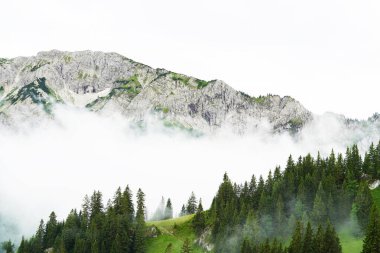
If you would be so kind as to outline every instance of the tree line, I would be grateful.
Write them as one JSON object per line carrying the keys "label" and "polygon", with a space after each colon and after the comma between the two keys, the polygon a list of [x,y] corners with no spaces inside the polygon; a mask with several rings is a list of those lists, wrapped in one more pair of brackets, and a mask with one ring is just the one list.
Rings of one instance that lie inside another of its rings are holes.
{"label": "tree line", "polygon": [[145,195],[140,188],[137,193],[137,201],[136,212],[132,199],[132,193],[128,186],[123,191],[119,187],[112,200],[104,208],[102,193],[96,190],[90,198],[85,196],[81,211],[73,209],[65,220],[61,222],[57,220],[55,212],[50,213],[49,220],[45,223],[42,219],[35,235],[28,239],[22,238],[17,253],[41,253],[46,251],[56,253],[141,253],[145,252]]}
{"label": "tree line", "polygon": [[296,161],[290,156],[283,171],[277,166],[274,171],[270,171],[266,179],[261,176],[257,179],[254,175],[251,180],[241,184],[232,183],[227,174],[224,175],[223,180],[213,201],[210,210],[206,212],[206,224],[212,228],[212,239],[215,245],[215,251],[232,253],[239,252],[243,245],[265,246],[267,239],[272,240],[276,238],[280,241],[284,241],[292,235],[288,232],[294,230],[299,222],[310,225],[314,230],[320,226],[325,227],[330,223],[332,228],[349,220],[358,228],[353,233],[360,237],[366,230],[369,223],[370,212],[373,202],[368,183],[378,178],[380,170],[380,142],[375,149],[373,143],[363,160],[356,145],[346,149],[345,155],[332,152],[328,157],[322,158],[319,153],[315,158],[309,154],[303,157],[299,157]]}

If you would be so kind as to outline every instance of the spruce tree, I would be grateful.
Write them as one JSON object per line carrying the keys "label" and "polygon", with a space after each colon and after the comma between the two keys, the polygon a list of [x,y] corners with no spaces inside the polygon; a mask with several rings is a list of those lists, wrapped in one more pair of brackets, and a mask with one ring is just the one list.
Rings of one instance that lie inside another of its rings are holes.
{"label": "spruce tree", "polygon": [[145,251],[145,195],[140,188],[137,193],[137,202],[136,223],[136,228],[134,240],[134,252],[137,253],[144,253]]}
{"label": "spruce tree", "polygon": [[189,198],[187,203],[186,210],[187,214],[194,214],[196,212],[197,204],[196,198],[194,192],[192,192],[190,197]]}
{"label": "spruce tree", "polygon": [[191,253],[192,250],[191,249],[190,240],[187,238],[186,238],[183,245],[181,249],[181,253]]}
{"label": "spruce tree", "polygon": [[200,199],[199,204],[196,213],[192,221],[192,225],[197,235],[200,235],[205,228],[206,226],[206,222],[205,217],[203,212],[203,208],[201,200]]}
{"label": "spruce tree", "polygon": [[364,230],[365,230],[368,224],[369,220],[370,213],[373,202],[372,196],[368,185],[366,182],[362,182],[359,187],[359,189],[357,195],[355,199],[355,203],[357,208],[357,216],[359,224],[363,231]]}
{"label": "spruce tree", "polygon": [[371,209],[370,218],[369,223],[366,230],[365,236],[362,253],[376,253],[380,252],[380,215],[375,205],[373,205]]}
{"label": "spruce tree", "polygon": [[173,218],[173,209],[172,204],[170,198],[168,198],[165,208],[164,215],[164,219],[169,219]]}
{"label": "spruce tree", "polygon": [[6,253],[13,253],[14,251],[14,247],[15,247],[14,245],[11,241],[11,240],[7,241],[6,241],[1,244],[1,249]]}
{"label": "spruce tree", "polygon": [[324,233],[321,225],[319,225],[316,233],[313,239],[313,253],[324,253]]}
{"label": "spruce tree", "polygon": [[181,211],[179,215],[180,216],[185,216],[187,214],[185,205],[183,205],[181,209]]}
{"label": "spruce tree", "polygon": [[288,248],[289,253],[303,253],[303,241],[302,230],[303,230],[301,222],[297,221],[295,229],[293,233],[291,243],[290,241],[289,250]]}
{"label": "spruce tree", "polygon": [[49,217],[49,219],[47,223],[46,222],[46,227],[44,237],[44,248],[49,248],[53,246],[57,235],[57,223],[58,225],[57,218],[55,212],[52,212]]}
{"label": "spruce tree", "polygon": [[334,228],[331,224],[332,223],[328,223],[325,233],[324,237],[323,250],[324,253],[342,253],[342,250],[339,239]]}
{"label": "spruce tree", "polygon": [[312,253],[313,251],[313,233],[310,222],[308,222],[307,225],[304,237],[303,238],[302,252],[305,253]]}
{"label": "spruce tree", "polygon": [[322,183],[320,183],[315,197],[312,214],[312,218],[316,225],[317,224],[322,224],[326,222],[328,217],[327,208],[324,200],[325,198],[325,193],[323,189]]}

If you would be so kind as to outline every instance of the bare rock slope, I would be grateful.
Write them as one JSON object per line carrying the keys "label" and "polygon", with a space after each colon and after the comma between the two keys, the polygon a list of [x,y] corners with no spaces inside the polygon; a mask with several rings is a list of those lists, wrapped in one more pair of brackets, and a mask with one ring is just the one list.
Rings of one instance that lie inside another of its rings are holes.
{"label": "bare rock slope", "polygon": [[17,116],[25,117],[46,115],[53,117],[55,104],[60,103],[83,107],[95,112],[106,113],[116,111],[121,113],[130,119],[138,121],[143,120],[148,115],[157,115],[167,123],[202,131],[212,131],[223,126],[231,127],[237,131],[243,131],[261,122],[266,121],[276,130],[289,130],[296,131],[312,118],[312,114],[293,98],[272,95],[252,97],[235,90],[224,82],[219,80],[206,81],[162,69],[155,69],[127,58],[119,54],[87,51],[75,52],[65,52],[54,50],[46,52],[41,52],[32,57],[20,57],[12,59],[0,59],[0,90],[1,94],[0,109],[2,120],[10,121]]}

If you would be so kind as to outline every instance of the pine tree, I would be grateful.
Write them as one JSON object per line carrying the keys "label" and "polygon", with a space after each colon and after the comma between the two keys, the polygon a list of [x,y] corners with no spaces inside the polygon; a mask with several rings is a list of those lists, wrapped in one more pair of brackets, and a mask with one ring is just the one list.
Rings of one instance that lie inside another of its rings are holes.
{"label": "pine tree", "polygon": [[57,224],[58,226],[57,217],[55,213],[56,212],[52,212],[49,217],[49,219],[47,223],[46,222],[46,227],[44,237],[44,248],[49,248],[53,246],[57,235]]}
{"label": "pine tree", "polygon": [[83,201],[82,208],[81,226],[82,230],[84,231],[88,228],[89,224],[90,214],[90,200],[87,194],[86,194]]}
{"label": "pine tree", "polygon": [[312,253],[313,251],[313,233],[310,222],[308,222],[307,225],[304,237],[303,238],[302,252],[305,253]]}
{"label": "pine tree", "polygon": [[28,242],[25,241],[24,236],[22,236],[22,239],[19,246],[17,250],[17,253],[24,253],[28,252],[26,250],[26,245],[24,245]]}
{"label": "pine tree", "polygon": [[134,219],[135,213],[134,206],[132,198],[132,193],[128,185],[123,192],[122,201],[122,209],[123,213],[127,218],[129,224],[131,224]]}
{"label": "pine tree", "polygon": [[191,251],[191,247],[190,242],[188,238],[185,239],[187,240],[185,240],[183,245],[181,249],[181,253],[191,253],[192,249]]}
{"label": "pine tree", "polygon": [[200,198],[199,203],[197,210],[197,211],[192,221],[192,225],[197,235],[200,235],[205,228],[206,226],[206,222],[205,217],[203,212],[203,208],[202,203]]}
{"label": "pine tree", "polygon": [[13,253],[14,251],[14,247],[15,247],[14,245],[11,241],[11,240],[7,241],[6,241],[1,244],[1,249],[6,253]]}
{"label": "pine tree", "polygon": [[173,211],[172,204],[170,198],[168,198],[165,208],[164,215],[164,219],[169,219],[173,218]]}
{"label": "pine tree", "polygon": [[102,213],[104,208],[102,200],[102,193],[99,191],[94,191],[93,195],[91,196],[90,205],[90,221],[94,220],[96,217],[98,215]]}
{"label": "pine tree", "polygon": [[340,244],[339,239],[334,228],[331,224],[332,223],[328,223],[325,233],[324,237],[323,250],[324,253],[342,253],[341,245]]}
{"label": "pine tree", "polygon": [[376,253],[380,252],[380,215],[375,205],[373,205],[371,209],[370,218],[369,223],[366,230],[365,236],[362,253]]}
{"label": "pine tree", "polygon": [[292,236],[292,239],[289,246],[289,253],[302,253],[303,245],[303,241],[302,230],[303,230],[301,222],[297,221],[296,226]]}
{"label": "pine tree", "polygon": [[327,221],[328,216],[327,209],[324,199],[325,199],[325,193],[323,189],[322,183],[320,183],[316,195],[314,202],[312,214],[312,218],[315,223],[318,224],[322,224]]}
{"label": "pine tree", "polygon": [[359,186],[359,189],[357,195],[355,199],[355,203],[357,207],[357,216],[359,224],[363,231],[364,230],[365,230],[368,224],[370,211],[373,204],[373,201],[371,193],[368,185],[366,182],[362,182]]}
{"label": "pine tree", "polygon": [[186,210],[187,214],[194,214],[196,212],[197,204],[196,198],[194,192],[192,192],[190,197],[189,198],[187,203]]}
{"label": "pine tree", "polygon": [[134,252],[137,253],[144,253],[145,251],[145,195],[140,188],[137,193],[137,202],[136,223],[136,228],[134,240]]}
{"label": "pine tree", "polygon": [[181,211],[179,215],[180,216],[185,216],[187,213],[185,205],[183,205],[181,209]]}
{"label": "pine tree", "polygon": [[45,221],[41,220],[37,231],[35,237],[33,248],[37,251],[42,252],[44,249],[43,238],[44,240],[45,234],[45,227],[44,222]]}
{"label": "pine tree", "polygon": [[321,225],[319,225],[316,233],[314,237],[312,242],[313,246],[313,253],[324,253],[324,233]]}

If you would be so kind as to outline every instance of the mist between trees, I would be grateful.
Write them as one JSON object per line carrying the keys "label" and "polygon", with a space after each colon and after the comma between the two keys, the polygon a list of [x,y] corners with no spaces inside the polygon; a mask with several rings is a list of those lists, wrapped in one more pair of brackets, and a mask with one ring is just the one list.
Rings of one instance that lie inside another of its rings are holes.
{"label": "mist between trees", "polygon": [[[192,220],[192,226],[198,237],[210,230],[208,240],[215,245],[214,252],[272,252],[307,253],[309,248],[318,253],[326,252],[337,253],[341,252],[341,246],[336,230],[346,229],[353,237],[362,238],[366,235],[365,245],[373,243],[369,227],[379,228],[380,224],[377,211],[372,211],[375,207],[368,185],[380,179],[380,142],[377,146],[372,145],[362,158],[356,145],[346,149],[345,155],[332,153],[327,157],[306,155],[295,160],[290,156],[283,171],[278,167],[269,173],[265,181],[261,175],[258,179],[254,176],[243,184],[232,183],[227,174],[223,175],[223,180],[208,210],[204,212],[201,202],[197,203],[194,192],[190,197],[185,208],[186,212],[196,214]],[[46,224],[42,221],[34,236],[21,242],[18,253],[36,253],[48,248],[53,248],[58,252],[84,252],[86,248],[96,252],[145,252],[144,244],[146,233],[145,221],[146,217],[145,195],[140,189],[137,193],[137,208],[135,212],[131,190],[127,186],[123,192],[120,187],[107,205],[103,207],[102,194],[96,190],[91,197],[85,197],[81,211],[72,210],[64,222],[58,222],[53,211]],[[163,198],[152,218],[168,219],[172,217],[171,201]],[[380,245],[380,240],[374,241]]]}

